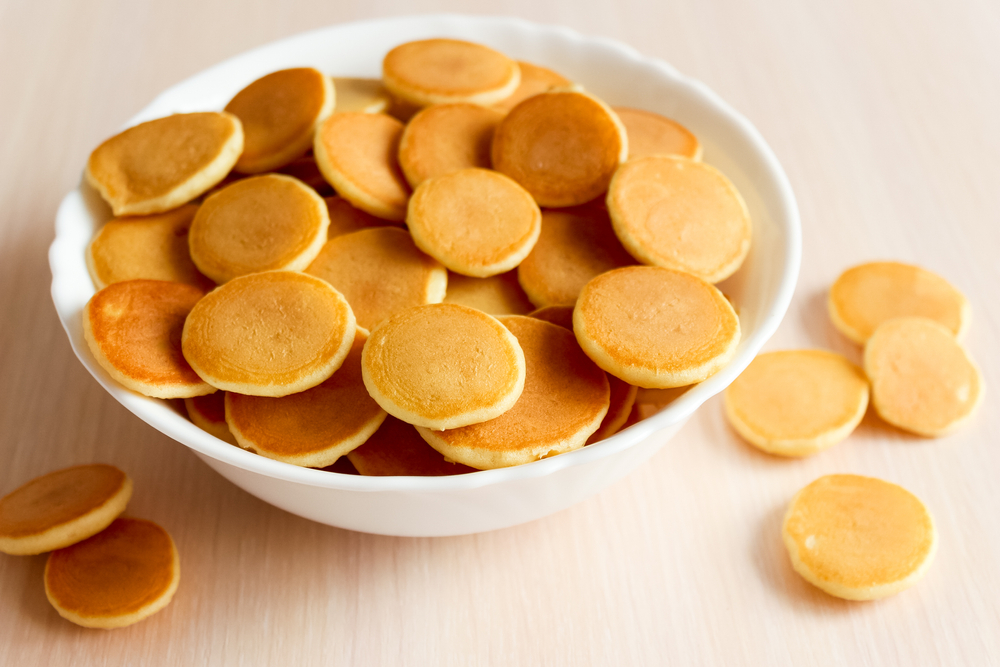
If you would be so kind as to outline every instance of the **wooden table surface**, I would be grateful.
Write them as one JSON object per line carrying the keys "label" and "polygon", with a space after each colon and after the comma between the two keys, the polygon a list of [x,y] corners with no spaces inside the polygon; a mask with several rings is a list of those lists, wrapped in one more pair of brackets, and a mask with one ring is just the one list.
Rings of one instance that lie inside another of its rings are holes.
{"label": "wooden table surface", "polygon": [[[502,1],[266,1],[0,0],[0,494],[52,469],[95,460],[114,463],[134,477],[136,491],[128,513],[155,520],[172,532],[182,556],[183,578],[172,605],[146,622],[111,633],[80,628],[61,619],[45,600],[42,579],[45,557],[0,557],[0,665],[135,664],[581,665],[696,664],[983,665],[1000,663],[1000,422],[995,396],[1000,389],[1000,85],[1000,4],[986,0],[743,3],[737,0]],[[969,297],[975,315],[965,343],[984,371],[988,397],[972,423],[953,436],[930,441],[895,431],[870,414],[849,440],[807,460],[779,460],[750,449],[726,426],[718,399],[704,406],[679,435],[643,468],[591,499],[550,518],[494,533],[443,539],[406,539],[365,535],[319,525],[275,509],[226,482],[179,445],[145,425],[110,398],[76,361],[50,303],[47,257],[57,203],[77,181],[88,152],[163,89],[228,56],[311,27],[379,16],[438,11],[514,15],[618,39],[707,83],[756,124],[787,170],[800,204],[805,238],[801,277],[789,313],[767,348],[825,347],[858,359],[860,350],[834,331],[825,314],[825,290],[842,269],[865,260],[888,258],[917,263],[942,274]],[[847,603],[822,594],[792,572],[779,536],[781,515],[793,492],[822,474],[864,473],[902,484],[927,502],[940,528],[940,550],[927,577],[911,590],[878,603]]]}

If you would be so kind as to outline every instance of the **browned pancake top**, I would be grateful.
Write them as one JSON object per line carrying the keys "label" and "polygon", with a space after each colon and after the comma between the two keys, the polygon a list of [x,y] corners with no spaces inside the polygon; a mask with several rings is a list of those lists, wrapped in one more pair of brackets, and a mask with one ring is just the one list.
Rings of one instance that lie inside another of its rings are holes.
{"label": "browned pancake top", "polygon": [[522,101],[535,95],[545,92],[554,87],[563,87],[570,86],[572,82],[561,75],[547,68],[522,61],[517,61],[521,74],[521,80],[516,90],[507,98],[493,105],[494,108],[506,113]]}
{"label": "browned pancake top", "polygon": [[677,155],[696,160],[701,158],[701,147],[696,137],[682,125],[661,115],[648,111],[625,107],[612,107],[625,127],[628,138],[629,158],[660,154]]}
{"label": "browned pancake top", "polygon": [[393,94],[406,100],[422,105],[462,99],[506,87],[519,73],[516,63],[501,53],[482,45],[460,40],[436,38],[405,43],[390,50],[383,60],[383,81]]}
{"label": "browned pancake top", "polygon": [[419,112],[408,123],[400,141],[399,163],[410,185],[415,188],[426,179],[471,167],[491,168],[490,152],[495,129],[503,117],[502,113],[479,105],[467,103],[433,105]]}

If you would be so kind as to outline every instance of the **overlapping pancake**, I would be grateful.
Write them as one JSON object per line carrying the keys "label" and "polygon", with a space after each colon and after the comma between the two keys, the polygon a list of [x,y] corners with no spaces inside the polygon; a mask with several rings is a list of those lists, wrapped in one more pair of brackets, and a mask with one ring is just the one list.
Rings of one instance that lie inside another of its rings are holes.
{"label": "overlapping pancake", "polygon": [[381,113],[387,111],[392,101],[392,98],[379,79],[358,78],[350,77],[333,77],[333,82],[336,93],[336,102],[335,113],[348,112]]}
{"label": "overlapping pancake", "polygon": [[422,439],[413,426],[389,415],[376,432],[365,443],[348,453],[347,457],[360,474],[368,476],[442,476],[476,472],[476,470],[464,465],[447,461],[444,456],[432,448]]}
{"label": "overlapping pancake", "polygon": [[334,195],[333,189],[323,176],[315,159],[312,155],[305,155],[293,160],[275,172],[296,178],[314,190],[321,196],[325,197]]}
{"label": "overlapping pancake", "polygon": [[562,88],[572,86],[572,82],[561,75],[547,68],[522,61],[517,61],[521,74],[520,82],[516,90],[508,97],[492,105],[492,107],[504,113],[508,112],[518,104],[524,100],[535,95],[546,92],[553,88]]}
{"label": "overlapping pancake", "polygon": [[491,168],[491,147],[495,129],[503,117],[501,112],[472,103],[451,103],[431,106],[417,113],[408,123],[400,140],[398,160],[401,168],[410,186],[415,188],[426,179],[446,174],[466,168],[478,167],[487,169]]}
{"label": "overlapping pancake", "polygon": [[529,316],[561,326],[572,331],[573,329],[573,307],[569,306],[546,306],[535,310],[529,313]]}
{"label": "overlapping pancake", "polygon": [[699,161],[702,155],[702,148],[696,136],[679,123],[656,113],[627,107],[612,107],[626,129],[629,148],[628,159],[650,155],[675,155]]}
{"label": "overlapping pancake", "polygon": [[623,428],[631,413],[635,402],[638,388],[606,373],[610,387],[608,411],[597,430],[587,439],[586,444],[593,444],[613,435]]}
{"label": "overlapping pancake", "polygon": [[533,306],[518,283],[516,271],[507,272],[484,278],[475,278],[452,272],[448,274],[447,292],[444,299],[444,303],[454,303],[477,309],[492,315],[525,314],[532,310]]}
{"label": "overlapping pancake", "polygon": [[184,399],[185,408],[190,419],[195,425],[221,440],[233,445],[239,445],[231,432],[225,418],[225,396],[227,392],[219,391],[203,396]]}
{"label": "overlapping pancake", "polygon": [[329,239],[342,235],[369,228],[386,226],[392,223],[372,215],[351,205],[347,200],[339,196],[332,196],[324,199],[326,204],[330,221],[327,235]]}

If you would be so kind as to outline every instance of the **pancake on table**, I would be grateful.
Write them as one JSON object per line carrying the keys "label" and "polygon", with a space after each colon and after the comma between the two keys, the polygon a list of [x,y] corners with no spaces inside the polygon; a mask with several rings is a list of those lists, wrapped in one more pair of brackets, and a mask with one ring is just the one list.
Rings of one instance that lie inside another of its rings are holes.
{"label": "pancake on table", "polygon": [[392,102],[392,98],[379,79],[347,77],[333,77],[333,82],[336,93],[335,113],[352,112],[375,113],[386,112]]}
{"label": "pancake on table", "polygon": [[522,61],[517,61],[521,77],[517,89],[508,97],[492,105],[493,108],[506,113],[522,101],[537,94],[546,92],[553,88],[563,88],[572,86],[572,82],[561,75],[547,68]]}
{"label": "pancake on table", "polygon": [[331,196],[324,199],[326,204],[330,221],[327,234],[328,239],[364,229],[375,227],[381,227],[394,224],[374,216],[353,206],[345,198],[338,196]]}
{"label": "pancake on table", "polygon": [[243,150],[244,137],[240,120],[231,114],[214,111],[174,115],[142,123],[127,129],[102,143],[90,156],[85,172],[86,179],[111,206],[115,216],[161,213],[190,202],[216,185],[229,173]]}
{"label": "pancake on table", "polygon": [[655,155],[631,159],[617,171],[607,193],[607,206],[617,235],[628,252],[643,263],[689,272],[708,282],[716,283],[732,275],[742,264],[749,250],[751,239],[751,219],[743,199],[733,185],[721,172],[706,164],[681,157]]}
{"label": "pancake on table", "polygon": [[415,427],[389,415],[376,432],[365,443],[348,453],[347,457],[353,464],[360,474],[368,476],[442,476],[476,472],[474,468],[447,461],[444,456],[428,445],[417,432]]}
{"label": "pancake on table", "polygon": [[418,249],[409,233],[405,230],[394,227],[376,227],[338,236],[329,240],[306,270],[310,274],[323,279],[344,295],[354,313],[358,326],[369,330],[396,312],[412,306],[441,302],[445,295],[448,277],[444,266]]}
{"label": "pancake on table", "polygon": [[240,180],[206,199],[195,215],[188,237],[191,258],[202,273],[219,283],[224,283],[238,276],[270,270],[284,270],[295,271],[305,269],[316,256],[327,239],[329,217],[326,204],[314,190],[292,177],[274,173]]}
{"label": "pancake on table", "polygon": [[700,161],[702,154],[702,148],[697,138],[686,128],[679,123],[654,112],[626,107],[612,107],[627,130],[629,148],[628,159],[650,155],[674,155]]}
{"label": "pancake on table", "polygon": [[242,123],[245,137],[243,151],[234,168],[239,173],[256,174],[276,169],[305,154],[310,147],[318,124],[332,113],[335,105],[335,91],[331,79],[313,67],[280,70],[266,75],[254,81],[237,93],[227,105],[224,110],[237,116]]}
{"label": "pancake on table", "polygon": [[217,392],[203,396],[184,399],[185,408],[190,420],[198,427],[219,439],[233,445],[239,445],[231,432],[225,418],[225,396],[227,392],[217,390]]}
{"label": "pancake on table", "polygon": [[454,303],[477,309],[492,315],[526,314],[534,308],[518,282],[516,271],[509,271],[484,278],[471,277],[452,272],[448,274],[447,292],[443,301],[447,303]]}
{"label": "pancake on table", "polygon": [[522,316],[504,316],[499,319],[516,337],[524,353],[526,368],[524,392],[511,409],[499,417],[477,424],[441,431],[418,428],[420,435],[433,447],[449,459],[479,469],[491,469],[522,464],[582,447],[590,436],[600,425],[609,407],[609,386],[606,374],[580,350],[571,332],[561,327],[534,318]]}
{"label": "pancake on table", "polygon": [[439,176],[466,168],[478,167],[487,169],[491,168],[491,147],[495,129],[503,117],[501,112],[471,103],[451,103],[431,106],[417,113],[408,123],[401,137],[398,157],[400,166],[411,187],[415,188],[426,179]]}
{"label": "pancake on table", "polygon": [[199,288],[185,284],[154,280],[131,280],[112,284],[97,292],[86,305],[83,312],[84,336],[96,360],[115,380],[127,388],[145,395],[160,398],[185,398],[211,393],[216,390],[194,371],[182,354],[181,337],[187,316],[205,294]]}
{"label": "pancake on table", "polygon": [[184,323],[182,343],[184,356],[197,373],[214,387],[228,391],[257,396],[283,396],[316,386],[331,376],[348,355],[356,330],[356,320],[345,298],[325,281],[302,273],[287,271],[271,271],[238,277],[221,286],[199,301]]}
{"label": "pancake on table", "polygon": [[103,464],[89,464],[76,466],[52,472],[34,479],[0,498],[0,552],[16,555],[33,555],[69,546],[101,531],[123,512],[132,494],[133,486],[132,480],[116,467]]}

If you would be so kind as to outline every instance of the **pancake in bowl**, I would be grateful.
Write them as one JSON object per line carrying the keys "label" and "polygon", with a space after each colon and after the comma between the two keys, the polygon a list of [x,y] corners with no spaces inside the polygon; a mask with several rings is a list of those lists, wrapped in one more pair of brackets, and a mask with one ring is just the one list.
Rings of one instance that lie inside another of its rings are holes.
{"label": "pancake in bowl", "polygon": [[457,463],[447,461],[444,456],[429,446],[420,436],[415,427],[389,415],[376,432],[365,443],[349,452],[347,457],[360,474],[368,476],[442,476],[477,472],[473,468]]}
{"label": "pancake in bowl", "polygon": [[702,147],[695,135],[679,123],[661,115],[648,111],[626,107],[612,107],[625,127],[628,137],[629,150],[628,159],[650,155],[675,155],[699,161],[702,155]]}
{"label": "pancake in bowl", "polygon": [[479,105],[467,103],[454,103],[431,106],[417,113],[408,123],[401,137],[399,149],[399,164],[410,186],[415,188],[425,180],[463,169],[476,167],[489,169],[491,165],[490,152],[495,129],[503,117],[502,113]]}
{"label": "pancake in bowl", "polygon": [[443,301],[447,303],[454,303],[474,308],[495,316],[499,315],[526,314],[532,310],[533,306],[518,282],[515,270],[484,278],[475,278],[452,272],[448,274],[447,292]]}
{"label": "pancake in bowl", "polygon": [[535,95],[546,92],[554,88],[564,88],[572,86],[572,82],[561,75],[547,68],[522,61],[517,61],[521,75],[520,82],[516,90],[508,97],[492,105],[494,109],[506,113],[524,100]]}
{"label": "pancake in bowl", "polygon": [[369,228],[387,226],[393,224],[388,221],[374,216],[353,206],[345,198],[338,196],[324,197],[330,221],[327,234],[328,240],[341,235]]}
{"label": "pancake in bowl", "polygon": [[225,396],[227,392],[217,390],[217,392],[203,396],[184,399],[185,408],[190,420],[198,427],[219,439],[233,445],[239,445],[231,432],[225,418]]}
{"label": "pancake in bowl", "polygon": [[333,82],[336,93],[336,101],[335,112],[339,113],[348,112],[378,113],[386,112],[392,101],[391,96],[378,79],[347,77],[333,77]]}

